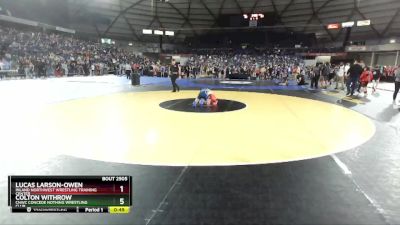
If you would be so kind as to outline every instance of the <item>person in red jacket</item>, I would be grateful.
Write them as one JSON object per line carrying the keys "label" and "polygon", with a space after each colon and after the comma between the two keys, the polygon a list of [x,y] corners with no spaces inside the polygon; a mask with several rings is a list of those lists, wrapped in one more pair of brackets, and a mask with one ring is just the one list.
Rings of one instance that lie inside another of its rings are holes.
{"label": "person in red jacket", "polygon": [[368,93],[367,92],[367,87],[369,82],[373,79],[373,75],[369,67],[365,67],[363,72],[360,77],[360,83],[362,90],[364,93],[364,97],[367,97]]}

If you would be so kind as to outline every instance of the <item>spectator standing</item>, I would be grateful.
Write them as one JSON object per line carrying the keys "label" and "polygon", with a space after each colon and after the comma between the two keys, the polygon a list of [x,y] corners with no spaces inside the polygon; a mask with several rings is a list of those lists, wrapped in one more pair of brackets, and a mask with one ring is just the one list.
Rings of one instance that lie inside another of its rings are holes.
{"label": "spectator standing", "polygon": [[335,66],[331,64],[331,65],[328,66],[329,70],[328,81],[329,81],[329,85],[332,85],[332,80],[333,82],[336,78],[336,75],[337,67],[335,67]]}
{"label": "spectator standing", "polygon": [[35,71],[34,64],[31,62],[29,62],[29,77],[32,78],[34,77],[34,69]]}
{"label": "spectator standing", "polygon": [[326,89],[328,87],[329,75],[330,71],[329,64],[328,62],[324,64],[321,64],[321,69],[320,67],[321,72],[321,76],[320,78],[321,84],[321,88]]}
{"label": "spectator standing", "polygon": [[347,75],[350,68],[350,63],[346,63],[345,68],[345,72],[344,81],[346,85],[347,83]]}
{"label": "spectator standing", "polygon": [[376,90],[378,86],[381,76],[382,75],[381,70],[378,65],[377,65],[373,71],[373,84],[372,89],[373,87],[373,93],[377,91]]}
{"label": "spectator standing", "polygon": [[396,103],[396,98],[398,93],[400,89],[400,67],[398,67],[395,71],[395,90],[393,96],[393,105],[394,107],[398,107],[398,105]]}
{"label": "spectator standing", "polygon": [[25,77],[28,78],[29,78],[30,74],[29,70],[30,68],[29,69],[30,61],[28,60],[26,60],[24,64],[24,69]]}
{"label": "spectator standing", "polygon": [[85,75],[88,76],[90,73],[90,65],[88,61],[85,61],[84,66],[83,65]]}
{"label": "spectator standing", "polygon": [[38,76],[39,78],[43,76],[45,79],[46,77],[46,65],[44,61],[45,60],[40,60],[38,63]]}
{"label": "spectator standing", "polygon": [[264,79],[262,80],[266,79],[266,74],[267,70],[265,66],[266,65],[263,65],[260,70],[261,75],[261,79]]}
{"label": "spectator standing", "polygon": [[363,69],[357,60],[355,60],[355,63],[349,68],[348,73],[348,77],[346,85],[347,87],[347,92],[346,96],[353,96],[354,94],[355,89],[358,82],[361,74],[363,71]]}
{"label": "spectator standing", "polygon": [[342,61],[336,73],[336,85],[335,89],[338,89],[339,87],[339,83],[341,87],[341,90],[344,90],[344,86],[345,86],[344,82],[345,72],[345,66]]}
{"label": "spectator standing", "polygon": [[320,76],[320,68],[317,64],[313,69],[311,73],[311,88],[319,89],[318,88],[318,84]]}
{"label": "spectator standing", "polygon": [[184,68],[185,68],[185,74],[187,79],[189,79],[190,75],[190,68],[187,64]]}
{"label": "spectator standing", "polygon": [[360,91],[364,92],[364,97],[367,97],[368,94],[367,89],[368,83],[373,79],[372,75],[373,76],[369,68],[367,67],[365,67],[363,72],[362,73],[360,77],[360,86],[363,90]]}
{"label": "spectator standing", "polygon": [[93,76],[95,75],[95,65],[93,62],[90,67],[91,68],[90,71],[90,75]]}
{"label": "spectator standing", "polygon": [[131,79],[131,74],[132,68],[130,64],[128,63],[126,63],[125,66],[125,73],[127,77],[127,79]]}
{"label": "spectator standing", "polygon": [[68,66],[67,62],[63,61],[62,66],[63,72],[64,70],[64,75],[68,76],[69,73]]}

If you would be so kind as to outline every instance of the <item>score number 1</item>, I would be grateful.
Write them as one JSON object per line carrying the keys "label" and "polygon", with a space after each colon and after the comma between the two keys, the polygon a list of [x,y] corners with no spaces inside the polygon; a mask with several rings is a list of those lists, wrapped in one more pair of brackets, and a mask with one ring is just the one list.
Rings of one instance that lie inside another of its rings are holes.
{"label": "score number 1", "polygon": [[[125,201],[124,202],[124,198],[120,198],[120,205],[124,205]],[[124,191],[124,187],[122,184],[120,187],[121,193],[125,192]]]}

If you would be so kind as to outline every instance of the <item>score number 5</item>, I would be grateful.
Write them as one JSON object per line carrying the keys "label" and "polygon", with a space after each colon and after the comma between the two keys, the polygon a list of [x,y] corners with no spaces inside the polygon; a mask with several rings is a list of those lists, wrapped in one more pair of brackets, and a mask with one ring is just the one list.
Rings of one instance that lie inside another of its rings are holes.
{"label": "score number 5", "polygon": [[[124,198],[120,198],[120,205],[124,205],[125,203]],[[124,186],[121,185],[120,188],[121,193],[124,192]]]}

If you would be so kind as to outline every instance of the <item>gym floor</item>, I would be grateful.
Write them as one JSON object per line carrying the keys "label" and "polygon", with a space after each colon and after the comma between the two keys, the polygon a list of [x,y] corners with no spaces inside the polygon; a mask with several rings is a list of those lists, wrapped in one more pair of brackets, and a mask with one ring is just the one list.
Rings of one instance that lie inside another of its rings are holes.
{"label": "gym floor", "polygon": [[[221,81],[208,79],[177,80],[183,90],[171,94],[169,79],[142,77],[142,86],[132,87],[124,77],[103,76],[99,77],[79,77],[38,80],[4,80],[0,82],[0,150],[0,201],[4,203],[0,208],[0,224],[373,224],[400,224],[400,137],[400,110],[392,106],[392,90],[381,90],[367,97],[345,97],[345,92],[332,90],[318,91],[294,85],[280,86],[268,81]],[[8,175],[105,175],[131,175],[133,179],[133,205],[131,213],[126,215],[72,214],[12,214],[6,204]],[[219,109],[191,108],[191,101],[202,87],[211,88],[220,100]]]}

